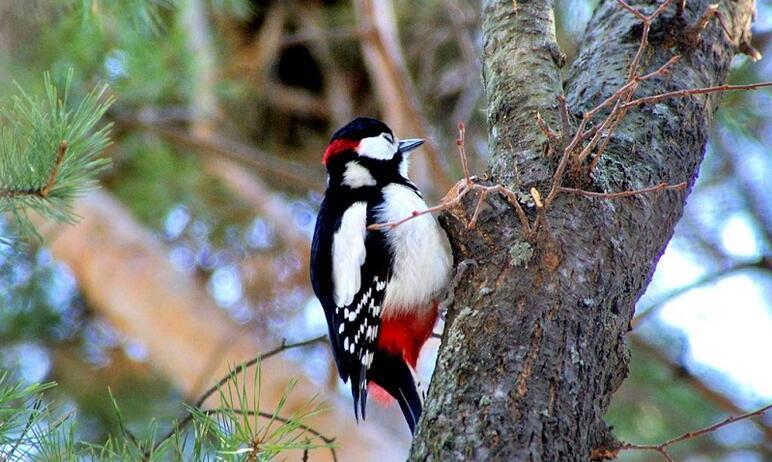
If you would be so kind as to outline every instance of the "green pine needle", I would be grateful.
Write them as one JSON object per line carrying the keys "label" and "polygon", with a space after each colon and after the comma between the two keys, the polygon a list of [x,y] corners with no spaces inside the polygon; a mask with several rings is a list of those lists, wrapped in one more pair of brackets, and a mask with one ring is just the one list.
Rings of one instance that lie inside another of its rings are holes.
{"label": "green pine needle", "polygon": [[97,87],[75,105],[68,99],[73,73],[71,69],[67,77],[64,90],[60,93],[53,84],[49,75],[45,74],[45,94],[44,98],[26,93],[17,83],[18,92],[10,108],[0,108],[0,213],[7,213],[13,216],[22,234],[39,237],[29,219],[28,212],[35,211],[44,218],[72,224],[78,220],[72,210],[73,199],[97,186],[97,177],[109,164],[109,160],[99,156],[109,144],[110,123],[97,130],[96,126],[113,101],[105,84]]}

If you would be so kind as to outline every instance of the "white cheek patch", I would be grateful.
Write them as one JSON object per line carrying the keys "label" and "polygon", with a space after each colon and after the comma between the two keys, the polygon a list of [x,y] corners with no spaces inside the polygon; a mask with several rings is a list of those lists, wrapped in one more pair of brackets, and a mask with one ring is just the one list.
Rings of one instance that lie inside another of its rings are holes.
{"label": "white cheek patch", "polygon": [[346,164],[346,169],[343,175],[343,184],[352,188],[357,188],[365,186],[375,186],[377,182],[368,169],[355,161],[351,161]]}
{"label": "white cheek patch", "polygon": [[391,143],[383,136],[377,136],[365,138],[360,141],[356,150],[359,155],[380,160],[388,160],[392,158],[397,151],[398,144],[397,142]]}

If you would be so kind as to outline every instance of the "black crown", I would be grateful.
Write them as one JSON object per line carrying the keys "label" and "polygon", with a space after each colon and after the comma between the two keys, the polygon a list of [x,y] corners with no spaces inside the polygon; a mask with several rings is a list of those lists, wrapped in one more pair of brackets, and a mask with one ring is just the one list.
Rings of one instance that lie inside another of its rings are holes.
{"label": "black crown", "polygon": [[392,130],[384,123],[376,119],[364,117],[358,117],[334,133],[330,142],[340,139],[357,140],[380,135],[382,133],[387,133],[393,135]]}

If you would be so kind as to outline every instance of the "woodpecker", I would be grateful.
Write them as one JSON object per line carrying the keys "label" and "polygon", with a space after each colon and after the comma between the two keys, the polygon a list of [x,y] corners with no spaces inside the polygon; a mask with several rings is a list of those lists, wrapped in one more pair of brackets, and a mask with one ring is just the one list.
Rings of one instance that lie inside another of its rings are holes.
{"label": "woodpecker", "polygon": [[325,313],[332,349],[340,377],[350,383],[356,419],[365,418],[368,391],[376,398],[396,399],[413,433],[422,412],[422,399],[416,386],[415,369],[420,350],[430,336],[438,315],[438,298],[448,284],[451,262],[444,235],[432,214],[420,215],[396,227],[367,230],[370,225],[397,221],[427,207],[418,188],[408,177],[409,153],[424,143],[419,139],[398,140],[390,128],[382,122],[371,118],[357,118],[333,134],[322,159],[328,174],[327,189],[317,218],[311,252],[311,283]]}

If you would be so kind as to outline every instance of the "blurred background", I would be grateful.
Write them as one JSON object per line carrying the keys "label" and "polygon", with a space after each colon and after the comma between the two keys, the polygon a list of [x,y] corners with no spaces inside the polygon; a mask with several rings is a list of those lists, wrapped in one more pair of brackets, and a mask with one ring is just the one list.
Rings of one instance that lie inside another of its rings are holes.
{"label": "blurred background", "polygon": [[[45,395],[78,417],[78,439],[99,442],[120,429],[107,388],[122,410],[124,424],[138,435],[168,427],[190,401],[234,364],[287,340],[298,341],[326,333],[324,318],[308,282],[308,252],[316,213],[326,181],[320,159],[331,133],[358,114],[383,118],[399,136],[428,138],[412,167],[412,176],[433,203],[461,176],[455,150],[456,124],[462,120],[467,125],[467,146],[475,174],[484,172],[488,154],[479,58],[481,43],[478,3],[461,0],[388,1],[148,0],[104,1],[3,0],[0,4],[0,100],[6,105],[16,82],[32,94],[42,88],[44,70],[60,83],[73,68],[73,100],[103,81],[117,100],[105,118],[114,124],[111,145],[105,153],[113,166],[100,180],[103,188],[78,202],[75,211],[84,219],[78,227],[40,227],[47,245],[0,246],[0,368],[22,383],[55,381],[60,385]],[[698,180],[682,219],[638,308],[633,332],[627,337],[633,354],[629,377],[615,397],[607,419],[622,440],[650,444],[772,402],[772,91],[725,93]],[[331,399],[341,428],[388,435],[390,458],[405,458],[410,438],[398,409],[370,407],[367,423],[355,425],[346,388],[339,381],[325,344],[270,358],[262,379],[284,384],[290,376],[304,378],[297,394]],[[673,448],[672,456],[685,461],[772,461],[772,416],[733,425]],[[595,1],[557,1],[558,38],[570,62]],[[772,80],[772,60],[756,62],[737,56],[729,83]],[[772,2],[759,1],[752,45],[772,57]],[[420,361],[421,373],[429,380],[437,345],[431,344]],[[359,456],[368,452],[367,440],[343,440],[342,454],[358,443]],[[627,453],[622,460],[653,460],[653,455]],[[12,233],[12,222],[0,219],[0,235]]]}

